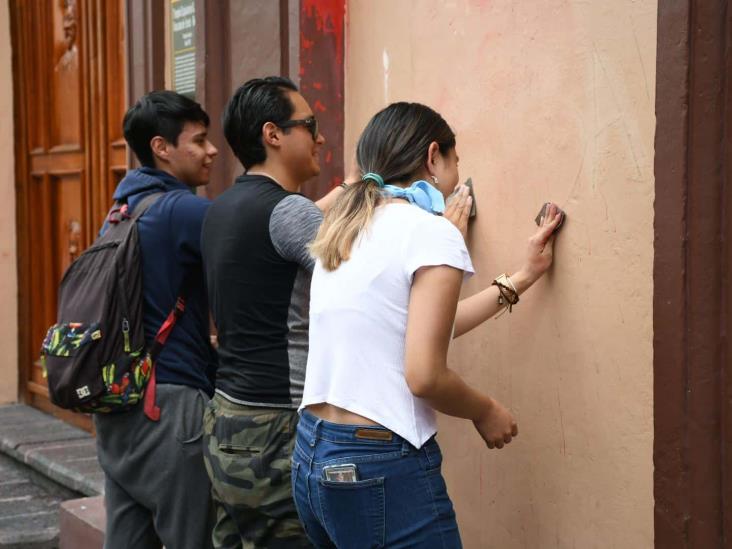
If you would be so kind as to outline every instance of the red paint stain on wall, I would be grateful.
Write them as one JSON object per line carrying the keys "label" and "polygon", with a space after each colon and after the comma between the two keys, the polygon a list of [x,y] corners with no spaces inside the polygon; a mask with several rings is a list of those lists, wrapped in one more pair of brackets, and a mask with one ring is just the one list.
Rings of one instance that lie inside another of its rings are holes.
{"label": "red paint stain on wall", "polygon": [[343,63],[345,0],[302,0],[301,5],[301,15],[306,17],[314,22],[316,31],[323,36],[329,35],[333,37],[333,41],[335,48],[336,63],[342,67]]}
{"label": "red paint stain on wall", "polygon": [[341,182],[343,177],[344,91],[344,34],[345,0],[300,0],[300,89],[318,117],[321,131],[326,140],[321,156],[323,160],[320,177],[303,186],[302,193],[312,198],[320,197],[328,190]]}
{"label": "red paint stain on wall", "polygon": [[301,39],[300,43],[302,49],[307,50],[311,49],[313,47],[314,41],[310,40],[308,40],[301,32]]}

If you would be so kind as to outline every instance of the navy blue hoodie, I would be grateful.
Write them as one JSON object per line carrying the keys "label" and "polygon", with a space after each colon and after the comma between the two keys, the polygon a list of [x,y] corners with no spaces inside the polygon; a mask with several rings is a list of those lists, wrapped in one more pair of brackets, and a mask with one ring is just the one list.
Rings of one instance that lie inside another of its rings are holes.
{"label": "navy blue hoodie", "polygon": [[202,389],[212,396],[216,365],[215,351],[211,348],[209,334],[209,311],[201,258],[200,239],[202,223],[211,201],[197,196],[185,185],[166,172],[144,167],[129,171],[117,187],[113,196],[115,201],[126,202],[132,211],[142,198],[152,192],[164,192],[138,221],[138,232],[141,250],[144,306],[144,331],[147,344],[151,345],[157,332],[173,307],[183,284],[184,274],[191,272],[193,283],[186,302],[186,311],[173,329],[158,359],[156,367],[157,382],[184,385]]}

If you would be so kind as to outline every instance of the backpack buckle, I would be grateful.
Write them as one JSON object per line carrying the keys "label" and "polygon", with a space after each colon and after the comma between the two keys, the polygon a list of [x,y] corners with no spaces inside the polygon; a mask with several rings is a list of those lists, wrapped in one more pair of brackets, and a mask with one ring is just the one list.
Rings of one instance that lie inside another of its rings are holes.
{"label": "backpack buckle", "polygon": [[113,224],[117,224],[123,220],[131,218],[131,216],[129,213],[129,209],[128,204],[124,204],[120,206],[112,209],[111,209],[107,217],[108,223]]}

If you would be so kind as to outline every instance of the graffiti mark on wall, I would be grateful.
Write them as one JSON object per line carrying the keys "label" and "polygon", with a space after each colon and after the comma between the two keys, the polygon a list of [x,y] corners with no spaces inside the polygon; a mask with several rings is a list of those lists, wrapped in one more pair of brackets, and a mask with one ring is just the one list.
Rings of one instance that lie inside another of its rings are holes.
{"label": "graffiti mark on wall", "polygon": [[[311,105],[320,122],[321,132],[326,139],[322,157],[322,171],[318,183],[312,183],[320,188],[315,194],[319,196],[327,189],[337,186],[343,179],[343,110],[344,86],[343,73],[345,0],[302,0],[301,5],[300,67],[299,71],[301,92]],[[322,60],[333,60],[326,64]]]}

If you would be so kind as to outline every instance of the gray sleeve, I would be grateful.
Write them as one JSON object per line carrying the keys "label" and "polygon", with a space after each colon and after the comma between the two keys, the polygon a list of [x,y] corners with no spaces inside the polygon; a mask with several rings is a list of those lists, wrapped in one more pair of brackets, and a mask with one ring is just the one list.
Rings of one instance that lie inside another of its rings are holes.
{"label": "gray sleeve", "polygon": [[310,254],[308,246],[314,239],[324,216],[320,209],[310,200],[300,195],[293,194],[285,198],[277,204],[271,214],[269,227],[271,240],[276,250],[283,258],[297,263],[312,272],[314,265],[314,259]]}

